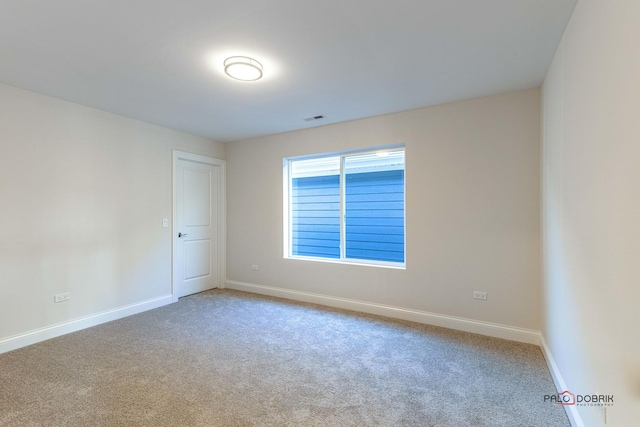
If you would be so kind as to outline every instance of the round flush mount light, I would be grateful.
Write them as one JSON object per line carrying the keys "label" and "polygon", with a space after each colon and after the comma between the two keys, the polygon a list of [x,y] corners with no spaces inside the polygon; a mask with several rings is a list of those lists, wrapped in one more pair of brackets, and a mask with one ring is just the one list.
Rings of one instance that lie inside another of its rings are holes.
{"label": "round flush mount light", "polygon": [[263,75],[263,66],[257,61],[255,59],[243,56],[233,56],[228,58],[224,62],[224,69],[226,74],[232,78],[243,81],[258,81]]}

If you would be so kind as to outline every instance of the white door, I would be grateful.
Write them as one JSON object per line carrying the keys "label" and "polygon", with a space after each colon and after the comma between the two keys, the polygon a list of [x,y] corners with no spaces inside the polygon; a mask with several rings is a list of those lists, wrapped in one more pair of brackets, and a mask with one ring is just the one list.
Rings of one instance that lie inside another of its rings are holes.
{"label": "white door", "polygon": [[224,161],[193,154],[174,151],[174,203],[173,236],[173,296],[174,302],[180,297],[222,286],[224,263],[224,191],[225,165]]}

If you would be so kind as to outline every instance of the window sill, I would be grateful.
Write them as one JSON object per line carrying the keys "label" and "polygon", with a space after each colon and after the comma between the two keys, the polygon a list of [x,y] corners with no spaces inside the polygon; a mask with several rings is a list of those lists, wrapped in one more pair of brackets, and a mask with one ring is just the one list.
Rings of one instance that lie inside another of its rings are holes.
{"label": "window sill", "polygon": [[300,261],[307,261],[328,263],[337,264],[342,264],[359,266],[383,268],[399,270],[406,270],[406,263],[399,263],[379,261],[375,261],[351,259],[333,259],[313,257],[297,256],[285,256],[284,259]]}

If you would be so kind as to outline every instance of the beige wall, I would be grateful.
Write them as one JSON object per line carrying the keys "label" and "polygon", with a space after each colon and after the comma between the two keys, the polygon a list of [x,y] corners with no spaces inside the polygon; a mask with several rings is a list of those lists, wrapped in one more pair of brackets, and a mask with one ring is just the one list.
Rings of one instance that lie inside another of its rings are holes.
{"label": "beige wall", "polygon": [[[228,172],[228,280],[314,293],[539,330],[540,324],[540,243],[539,210],[540,118],[539,89],[511,93],[229,144],[227,148]],[[282,157],[399,143],[406,143],[406,177],[407,269],[402,270],[283,259],[282,182]],[[488,291],[487,303],[471,299],[473,290]],[[259,264],[260,271],[251,271],[251,264]]]}
{"label": "beige wall", "polygon": [[[585,394],[614,394],[615,404],[608,410],[608,426],[637,426],[640,419],[640,223],[640,37],[640,1],[580,0],[577,6],[544,83],[543,95],[544,181],[543,209],[544,271],[543,333],[569,391]],[[580,415],[587,426],[605,425],[601,408],[577,407]]]}
{"label": "beige wall", "polygon": [[[220,158],[225,157],[225,148],[222,144],[0,84],[0,201],[1,205],[0,240],[0,341],[5,338],[169,294],[171,282],[170,228],[161,228],[163,217],[171,220],[172,208],[172,148]],[[53,294],[71,292],[71,301],[53,305]]]}

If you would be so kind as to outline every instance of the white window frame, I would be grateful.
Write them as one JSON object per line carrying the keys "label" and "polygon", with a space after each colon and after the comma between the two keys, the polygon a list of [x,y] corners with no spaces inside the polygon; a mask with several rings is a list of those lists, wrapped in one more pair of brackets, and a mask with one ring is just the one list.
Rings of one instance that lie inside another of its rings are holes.
{"label": "white window frame", "polygon": [[[356,265],[379,267],[395,269],[406,269],[406,170],[406,148],[404,143],[400,143],[362,149],[339,151],[283,158],[283,257],[286,259]],[[345,258],[346,246],[346,217],[345,213],[346,205],[346,186],[343,180],[345,158],[354,155],[372,154],[387,151],[397,151],[399,148],[405,151],[405,158],[403,192],[403,222],[404,262],[381,261],[351,258]],[[292,255],[292,224],[290,220],[293,216],[291,198],[291,163],[298,160],[307,160],[326,157],[340,157],[340,259],[297,255]]]}

